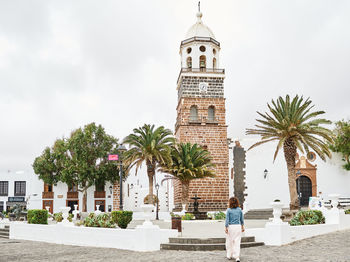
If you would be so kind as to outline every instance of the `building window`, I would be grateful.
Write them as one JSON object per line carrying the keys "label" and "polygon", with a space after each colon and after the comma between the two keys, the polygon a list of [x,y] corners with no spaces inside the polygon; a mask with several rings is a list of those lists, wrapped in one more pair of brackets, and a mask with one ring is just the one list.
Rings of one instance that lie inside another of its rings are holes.
{"label": "building window", "polygon": [[68,192],[78,192],[78,188],[77,185],[73,184],[74,185],[69,185],[68,188]]}
{"label": "building window", "polygon": [[189,57],[187,59],[187,68],[192,68],[192,59],[193,58]]}
{"label": "building window", "polygon": [[200,69],[203,70],[206,68],[206,56],[202,55],[201,57],[200,55]]}
{"label": "building window", "polygon": [[197,106],[193,106],[195,105],[191,106],[190,111],[190,121],[197,121],[198,119],[198,111]]}
{"label": "building window", "polygon": [[2,201],[0,201],[0,212],[4,211],[4,202]]}
{"label": "building window", "polygon": [[0,196],[8,196],[8,181],[0,181]]}
{"label": "building window", "polygon": [[14,195],[17,196],[25,196],[26,192],[26,181],[15,181],[15,188]]}
{"label": "building window", "polygon": [[216,58],[213,58],[213,69],[217,68],[216,67]]}
{"label": "building window", "polygon": [[208,121],[214,121],[215,119],[215,110],[214,106],[210,106],[208,109]]}
{"label": "building window", "polygon": [[187,48],[187,53],[190,54],[192,50],[192,48],[190,47]]}
{"label": "building window", "polygon": [[206,50],[205,46],[200,46],[200,48],[199,48],[201,52],[205,52]]}

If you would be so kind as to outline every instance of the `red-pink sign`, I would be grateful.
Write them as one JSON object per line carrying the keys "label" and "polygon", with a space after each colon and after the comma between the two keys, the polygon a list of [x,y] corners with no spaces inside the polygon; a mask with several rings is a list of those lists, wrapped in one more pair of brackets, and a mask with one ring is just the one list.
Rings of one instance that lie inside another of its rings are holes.
{"label": "red-pink sign", "polygon": [[108,155],[108,160],[113,161],[117,161],[118,159],[118,155]]}

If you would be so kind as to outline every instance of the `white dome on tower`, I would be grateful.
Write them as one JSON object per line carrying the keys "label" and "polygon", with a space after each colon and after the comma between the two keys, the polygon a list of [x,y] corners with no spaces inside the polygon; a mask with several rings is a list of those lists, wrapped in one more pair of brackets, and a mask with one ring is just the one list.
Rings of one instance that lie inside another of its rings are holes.
{"label": "white dome on tower", "polygon": [[209,27],[203,24],[202,19],[201,21],[202,15],[202,14],[203,13],[199,12],[197,14],[197,22],[192,26],[191,26],[186,35],[185,39],[191,38],[194,37],[209,37],[215,39],[215,37],[213,33]]}

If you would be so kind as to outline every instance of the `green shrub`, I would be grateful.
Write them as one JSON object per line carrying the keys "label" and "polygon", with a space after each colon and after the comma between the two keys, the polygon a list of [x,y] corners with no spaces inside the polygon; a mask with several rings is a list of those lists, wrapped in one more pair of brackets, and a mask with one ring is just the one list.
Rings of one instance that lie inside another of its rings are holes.
{"label": "green shrub", "polygon": [[[60,213],[55,213],[53,216],[55,221],[60,222],[62,222],[63,218],[62,212],[58,212]],[[68,217],[68,221],[71,222],[72,222],[73,216],[74,215],[70,213]]]}
{"label": "green shrub", "polygon": [[325,223],[325,218],[320,210],[307,210],[305,211],[299,211],[293,218],[290,222],[289,222],[291,226],[304,225],[321,224]]}
{"label": "green shrub", "polygon": [[113,222],[117,224],[119,227],[124,229],[127,228],[128,224],[132,221],[132,217],[133,213],[132,211],[112,211],[112,218]]}
{"label": "green shrub", "polygon": [[112,216],[107,213],[104,213],[97,216],[93,213],[90,213],[88,217],[86,217],[83,223],[85,227],[97,227],[110,228],[114,228],[115,226],[113,221],[111,217]]}
{"label": "green shrub", "polygon": [[174,218],[180,218],[181,216],[177,214],[175,214],[172,212],[170,212],[171,217]]}
{"label": "green shrub", "polygon": [[346,209],[348,210],[345,210],[345,214],[350,214],[350,209]]}
{"label": "green shrub", "polygon": [[223,212],[222,211],[214,213],[214,219],[217,220],[222,220],[226,219],[226,214]]}
{"label": "green shrub", "polygon": [[195,218],[195,216],[191,213],[187,213],[180,218],[183,220],[194,220]]}
{"label": "green shrub", "polygon": [[48,211],[45,209],[31,209],[33,210],[28,210],[27,219],[29,224],[48,224]]}
{"label": "green shrub", "polygon": [[224,212],[220,211],[219,212],[211,213],[208,214],[208,217],[215,220],[225,220],[226,218],[226,214]]}

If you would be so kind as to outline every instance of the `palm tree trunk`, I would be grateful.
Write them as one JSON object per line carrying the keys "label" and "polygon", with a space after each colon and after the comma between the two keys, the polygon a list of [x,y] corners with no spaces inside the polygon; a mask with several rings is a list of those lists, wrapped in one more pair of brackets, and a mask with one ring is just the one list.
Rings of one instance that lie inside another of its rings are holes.
{"label": "palm tree trunk", "polygon": [[290,209],[292,210],[299,209],[299,201],[297,193],[296,183],[295,162],[296,151],[297,149],[292,139],[287,139],[284,143],[283,147],[284,151],[284,154],[287,165],[288,173],[288,181],[290,197]]}
{"label": "palm tree trunk", "polygon": [[186,204],[186,210],[188,210],[188,205],[189,191],[189,187],[190,181],[188,181],[184,180],[186,181],[181,181],[182,189],[182,196],[181,200],[182,204]]}
{"label": "palm tree trunk", "polygon": [[87,212],[87,189],[84,189],[83,194],[83,200],[82,198],[83,204],[83,210],[82,208],[83,212]]}
{"label": "palm tree trunk", "polygon": [[147,171],[149,182],[149,193],[147,197],[148,201],[150,204],[154,204],[153,189],[153,181],[155,173],[155,166],[154,162],[153,164],[148,161],[147,162]]}

